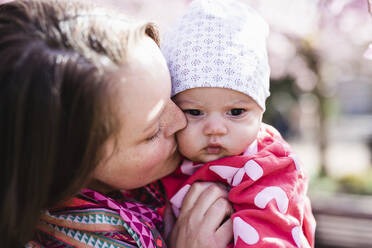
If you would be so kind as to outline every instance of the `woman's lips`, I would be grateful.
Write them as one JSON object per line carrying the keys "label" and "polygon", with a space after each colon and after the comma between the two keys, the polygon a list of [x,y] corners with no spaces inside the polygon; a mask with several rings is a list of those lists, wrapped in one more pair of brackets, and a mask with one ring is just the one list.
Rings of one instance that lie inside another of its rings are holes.
{"label": "woman's lips", "polygon": [[205,149],[206,153],[211,154],[218,154],[222,151],[222,147],[219,145],[208,145]]}

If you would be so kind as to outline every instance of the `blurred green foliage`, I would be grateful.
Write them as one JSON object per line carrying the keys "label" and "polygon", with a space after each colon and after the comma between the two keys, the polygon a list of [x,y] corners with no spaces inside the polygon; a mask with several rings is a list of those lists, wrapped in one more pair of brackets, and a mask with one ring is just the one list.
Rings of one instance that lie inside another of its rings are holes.
{"label": "blurred green foliage", "polygon": [[368,169],[365,173],[357,175],[349,175],[338,178],[324,177],[315,177],[310,180],[310,191],[317,192],[341,193],[357,194],[362,195],[372,195],[372,169]]}
{"label": "blurred green foliage", "polygon": [[367,172],[360,175],[350,175],[343,177],[338,180],[340,185],[340,190],[343,192],[348,193],[361,194],[365,194],[372,195],[372,169],[367,171]]}

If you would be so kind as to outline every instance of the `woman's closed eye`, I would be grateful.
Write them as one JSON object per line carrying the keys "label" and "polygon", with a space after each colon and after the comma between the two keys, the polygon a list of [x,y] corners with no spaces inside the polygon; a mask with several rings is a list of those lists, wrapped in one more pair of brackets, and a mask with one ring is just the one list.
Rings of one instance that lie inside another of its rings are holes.
{"label": "woman's closed eye", "polygon": [[156,133],[151,136],[147,138],[146,137],[146,141],[152,141],[156,140],[159,136],[162,130],[162,129],[161,125],[158,130],[157,129]]}
{"label": "woman's closed eye", "polygon": [[246,109],[240,108],[234,108],[230,110],[229,110],[227,114],[233,116],[240,116],[246,112]]}
{"label": "woman's closed eye", "polygon": [[197,109],[187,109],[182,111],[185,112],[183,113],[193,116],[199,116],[203,114],[202,111],[201,111]]}

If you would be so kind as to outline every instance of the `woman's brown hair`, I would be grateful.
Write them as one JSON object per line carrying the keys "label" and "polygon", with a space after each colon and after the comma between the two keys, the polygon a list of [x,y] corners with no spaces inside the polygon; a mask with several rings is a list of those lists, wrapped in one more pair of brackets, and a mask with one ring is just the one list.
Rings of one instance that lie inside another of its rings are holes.
{"label": "woman's brown hair", "polygon": [[102,158],[102,147],[109,137],[115,134],[118,128],[109,99],[112,91],[110,75],[118,68],[125,65],[126,55],[133,41],[146,34],[158,42],[157,33],[152,24],[140,24],[129,21],[126,17],[92,4],[73,1],[25,0],[7,3],[0,6],[0,157],[1,169],[0,178],[2,185],[0,189],[1,204],[0,211],[0,242],[2,247],[21,247],[31,238],[41,210],[50,207],[75,194],[86,184],[90,174]]}

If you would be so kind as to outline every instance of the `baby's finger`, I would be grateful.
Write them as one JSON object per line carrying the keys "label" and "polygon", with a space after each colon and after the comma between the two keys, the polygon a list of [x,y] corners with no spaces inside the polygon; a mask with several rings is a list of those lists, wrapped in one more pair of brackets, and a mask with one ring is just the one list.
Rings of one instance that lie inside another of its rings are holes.
{"label": "baby's finger", "polygon": [[182,205],[180,211],[179,217],[181,217],[189,212],[195,205],[195,203],[198,199],[201,193],[211,185],[214,183],[208,182],[197,182],[193,184],[192,185],[190,189],[183,200]]}

